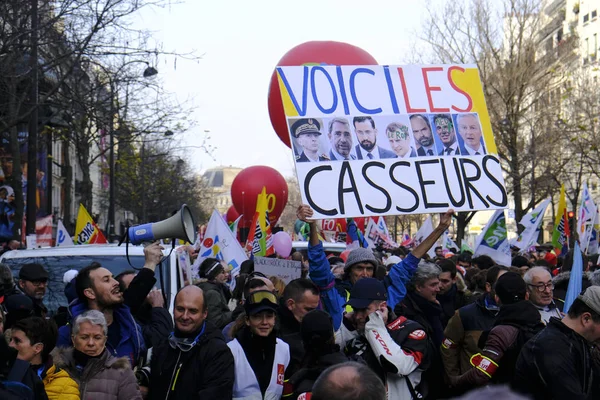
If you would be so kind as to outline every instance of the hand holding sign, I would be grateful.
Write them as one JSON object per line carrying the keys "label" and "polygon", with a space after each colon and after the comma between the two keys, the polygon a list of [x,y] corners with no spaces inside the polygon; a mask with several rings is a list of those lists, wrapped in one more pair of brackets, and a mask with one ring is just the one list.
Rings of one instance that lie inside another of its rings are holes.
{"label": "hand holding sign", "polygon": [[438,229],[443,229],[443,231],[446,231],[449,227],[451,223],[452,219],[453,214],[454,216],[454,211],[455,210],[451,209],[446,212],[447,213],[441,214],[440,215],[440,221],[438,227]]}
{"label": "hand holding sign", "polygon": [[312,217],[314,213],[311,207],[305,204],[301,204],[297,209],[296,217],[300,220],[308,223],[315,222],[310,220]]}

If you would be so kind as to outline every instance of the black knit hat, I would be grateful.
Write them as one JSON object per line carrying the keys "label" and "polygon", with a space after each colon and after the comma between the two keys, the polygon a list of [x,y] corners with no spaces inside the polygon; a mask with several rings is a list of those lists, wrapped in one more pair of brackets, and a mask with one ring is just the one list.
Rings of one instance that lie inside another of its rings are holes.
{"label": "black knit hat", "polygon": [[214,280],[214,278],[224,270],[224,268],[220,261],[214,258],[206,258],[201,264],[199,270],[199,274],[200,278],[204,278],[210,281]]}
{"label": "black knit hat", "polygon": [[334,334],[331,316],[327,312],[317,309],[311,311],[304,316],[301,325],[301,329],[300,331],[303,342],[308,343],[313,342],[315,339],[323,342],[326,342],[332,338]]}
{"label": "black knit hat", "polygon": [[500,300],[503,305],[513,304],[525,300],[526,294],[526,283],[518,273],[512,272],[506,272],[498,278],[495,287],[495,291]]}

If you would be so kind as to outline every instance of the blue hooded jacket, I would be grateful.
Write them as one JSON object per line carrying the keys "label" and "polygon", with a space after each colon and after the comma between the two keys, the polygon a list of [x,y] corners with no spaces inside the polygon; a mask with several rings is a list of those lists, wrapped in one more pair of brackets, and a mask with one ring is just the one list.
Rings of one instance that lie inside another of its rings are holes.
{"label": "blue hooded jacket", "polygon": [[[145,354],[146,348],[141,328],[135,321],[128,307],[124,305],[120,305],[114,309],[113,314],[114,319],[113,322],[119,324],[121,337],[119,345],[114,349],[107,343],[106,348],[116,357],[129,357],[132,366],[135,366]],[[72,321],[79,315],[88,310],[88,306],[79,300],[75,300],[69,306],[69,311],[71,315],[71,322],[68,324],[59,328],[59,335],[57,347],[72,347],[71,334]]]}
{"label": "blue hooded jacket", "polygon": [[[344,306],[348,299],[341,294],[337,287],[343,286],[348,295],[352,287],[351,282],[339,281],[337,283],[335,277],[331,271],[329,262],[327,258],[321,242],[314,246],[308,245],[309,275],[310,279],[319,287],[324,308],[332,317],[334,329],[338,330],[342,323],[344,311]],[[409,253],[404,260],[392,266],[388,274],[383,281],[388,291],[388,298],[387,302],[389,307],[393,308],[405,298],[406,294],[406,285],[412,277],[418,266],[420,259]]]}

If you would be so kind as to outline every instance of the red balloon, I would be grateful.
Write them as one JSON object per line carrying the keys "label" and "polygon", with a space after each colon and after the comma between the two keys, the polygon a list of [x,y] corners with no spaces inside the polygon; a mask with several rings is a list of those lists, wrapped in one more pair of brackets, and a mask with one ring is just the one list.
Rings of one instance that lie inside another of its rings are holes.
{"label": "red balloon", "polygon": [[[276,66],[299,66],[308,64],[349,65],[377,65],[377,61],[368,53],[360,48],[343,42],[325,41],[311,41],[298,45],[287,52],[280,60]],[[289,147],[291,147],[290,138],[278,83],[276,71],[272,75],[269,87],[268,102],[269,113],[272,125],[279,138]]]}
{"label": "red balloon", "polygon": [[240,226],[250,226],[256,210],[257,197],[265,186],[268,199],[268,205],[269,219],[272,226],[276,224],[287,202],[288,196],[288,188],[287,183],[282,175],[274,169],[266,166],[253,166],[244,169],[237,175],[232,184],[231,189],[231,194],[233,203],[236,210],[243,215],[242,220],[244,224]]}
{"label": "red balloon", "polygon": [[[237,212],[236,207],[232,205],[227,211],[225,215],[225,217],[227,224],[231,224],[235,222],[240,215],[241,214]],[[242,218],[238,223],[238,228],[244,228],[248,227],[248,225],[244,223],[244,219]]]}

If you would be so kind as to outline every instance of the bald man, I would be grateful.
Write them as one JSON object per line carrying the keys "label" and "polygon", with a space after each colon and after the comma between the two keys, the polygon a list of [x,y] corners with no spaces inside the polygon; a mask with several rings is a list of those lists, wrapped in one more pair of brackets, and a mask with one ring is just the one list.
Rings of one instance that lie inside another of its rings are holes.
{"label": "bald man", "polygon": [[327,369],[322,373],[313,386],[311,400],[386,400],[386,390],[378,376],[370,369],[365,365],[355,362],[349,362],[335,365]]}
{"label": "bald man", "polygon": [[173,316],[175,328],[171,335],[154,348],[151,364],[151,373],[149,399],[187,400],[208,398],[213,399],[231,399],[234,380],[234,359],[219,329],[209,321],[206,320],[207,310],[202,289],[196,286],[186,286],[176,294]]}

